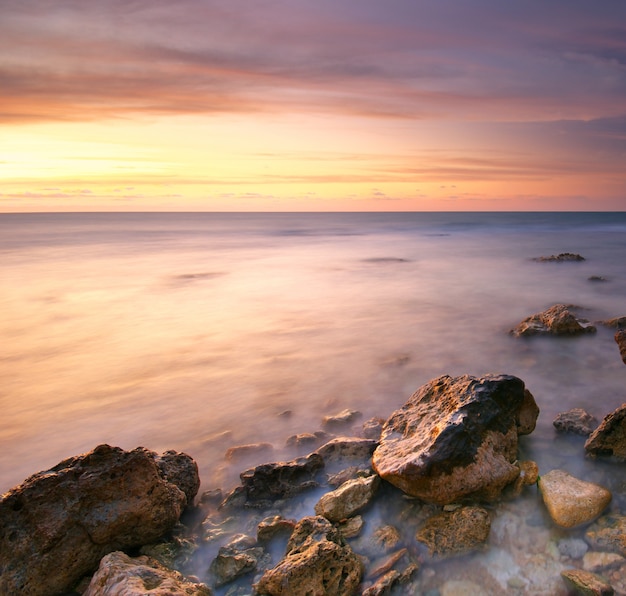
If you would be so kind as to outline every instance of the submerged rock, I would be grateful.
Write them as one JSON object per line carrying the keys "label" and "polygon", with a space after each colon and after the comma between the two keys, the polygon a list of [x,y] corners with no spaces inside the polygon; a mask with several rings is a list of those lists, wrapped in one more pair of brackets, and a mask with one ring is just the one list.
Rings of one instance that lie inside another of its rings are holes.
{"label": "submerged rock", "polygon": [[335,430],[346,426],[354,422],[363,415],[358,411],[349,409],[345,409],[337,414],[330,416],[323,417],[322,424],[323,428],[330,430]]}
{"label": "submerged rock", "polygon": [[[0,593],[39,595],[59,593],[68,590],[83,576],[94,571],[105,554],[116,550],[137,547],[155,542],[174,527],[185,507],[195,497],[194,488],[199,484],[196,463],[187,455],[168,452],[163,460],[154,452],[139,448],[129,452],[107,445],[100,445],[89,453],[65,460],[49,470],[36,474],[4,495],[0,501]],[[183,478],[182,487],[176,486]]]}
{"label": "submerged rock", "polygon": [[626,515],[616,513],[603,516],[594,522],[585,533],[585,539],[593,549],[614,552],[626,557]]}
{"label": "submerged rock", "polygon": [[569,589],[576,594],[587,596],[613,596],[614,590],[611,585],[606,582],[603,578],[591,572],[579,569],[562,571],[561,575]]}
{"label": "submerged rock", "polygon": [[559,413],[553,421],[553,425],[557,431],[576,434],[584,436],[588,436],[598,427],[599,420],[581,408],[575,408],[565,412]]}
{"label": "submerged rock", "polygon": [[565,528],[571,528],[591,521],[600,515],[612,500],[612,494],[608,489],[596,484],[580,480],[561,470],[553,470],[540,477],[538,484],[539,489],[551,518],[558,525]]}
{"label": "submerged rock", "polygon": [[431,381],[418,390],[402,408],[393,413],[384,426],[381,441],[372,458],[373,467],[382,478],[409,494],[425,501],[442,505],[468,498],[496,500],[505,486],[516,480],[520,473],[517,458],[518,435],[532,432],[539,411],[532,396],[521,379],[508,375],[490,375],[480,378],[468,376],[452,377],[446,375]]}
{"label": "submerged rock", "polygon": [[416,539],[428,547],[431,556],[447,556],[465,554],[483,546],[488,539],[491,525],[489,513],[484,508],[473,506],[459,507],[451,512],[443,512],[428,519],[425,524],[417,533]]}
{"label": "submerged rock", "polygon": [[286,596],[300,594],[335,596],[350,596],[358,592],[363,572],[361,561],[348,545],[344,544],[340,534],[327,519],[318,516],[305,518],[298,523],[287,546],[286,556],[273,568],[266,571],[254,587],[257,593],[272,596]]}
{"label": "submerged rock", "polygon": [[257,545],[255,539],[244,535],[236,535],[227,545],[220,547],[217,555],[210,565],[210,570],[215,579],[215,586],[219,587],[231,582],[237,578],[245,575],[257,569],[257,567],[265,552],[263,548]]}
{"label": "submerged rock", "polygon": [[105,556],[101,561],[98,569],[83,596],[140,596],[144,594],[154,596],[211,596],[212,592],[208,586],[185,579],[179,572],[166,568],[153,559],[146,556],[131,558],[122,552],[116,551]]}
{"label": "submerged rock", "polygon": [[594,333],[598,330],[585,319],[576,316],[575,311],[576,307],[570,305],[556,304],[545,311],[529,316],[509,332],[516,337],[526,337],[540,335],[555,335],[559,336],[578,335],[588,333]]}
{"label": "submerged rock", "polygon": [[561,253],[557,255],[543,256],[534,258],[533,260],[539,262],[580,262],[586,259],[579,254],[566,252],[567,253]]}
{"label": "submerged rock", "polygon": [[622,460],[626,460],[626,402],[611,413],[606,416],[595,430],[591,434],[585,443],[585,451],[592,456],[614,456]]}

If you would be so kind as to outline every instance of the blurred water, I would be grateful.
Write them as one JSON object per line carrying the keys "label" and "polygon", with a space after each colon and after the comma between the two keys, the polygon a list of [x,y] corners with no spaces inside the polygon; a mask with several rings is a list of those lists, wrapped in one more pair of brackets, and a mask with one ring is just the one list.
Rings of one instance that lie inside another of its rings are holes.
{"label": "blurred water", "polygon": [[[242,467],[223,460],[229,446],[266,440],[276,447],[276,459],[291,456],[283,447],[290,434],[318,431],[323,416],[348,408],[360,410],[364,417],[387,416],[424,383],[441,374],[509,373],[522,378],[542,409],[536,432],[522,442],[526,455],[538,461],[541,472],[558,464],[576,475],[590,467],[579,447],[564,449],[551,424],[556,413],[579,406],[601,418],[626,400],[626,371],[609,328],[578,339],[515,339],[506,332],[525,317],[559,302],[580,304],[590,321],[626,315],[626,214],[587,213],[371,214],[60,214],[0,215],[0,492],[61,460],[105,442],[129,449],[140,445],[159,451],[175,449],[189,453],[199,464],[204,488],[232,488]],[[580,263],[536,263],[530,258],[562,252],[578,252],[587,259]],[[604,282],[588,281],[593,274],[608,279]]]}

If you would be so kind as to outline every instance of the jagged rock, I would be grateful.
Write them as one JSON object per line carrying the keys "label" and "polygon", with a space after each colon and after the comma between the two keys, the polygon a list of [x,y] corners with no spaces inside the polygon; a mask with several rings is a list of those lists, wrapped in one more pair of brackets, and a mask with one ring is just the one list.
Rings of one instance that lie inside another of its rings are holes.
{"label": "jagged rock", "polygon": [[247,502],[269,501],[292,496],[307,489],[318,485],[315,479],[317,472],[324,467],[324,461],[320,455],[313,453],[305,457],[301,457],[287,462],[276,462],[263,464],[241,473],[240,478],[242,483],[225,501],[224,505],[243,504]]}
{"label": "jagged rock", "polygon": [[512,496],[518,496],[522,491],[525,486],[531,486],[537,483],[539,475],[538,465],[533,461],[527,460],[525,461],[520,461],[518,464],[520,471],[519,475],[512,485]]}
{"label": "jagged rock", "polygon": [[353,538],[359,535],[365,523],[363,519],[360,515],[356,515],[336,524],[339,530],[344,538]]}
{"label": "jagged rock", "polygon": [[607,327],[617,329],[617,330],[626,329],[626,316],[620,316],[622,317],[617,317],[610,319],[600,321],[599,323]]}
{"label": "jagged rock", "polygon": [[393,413],[385,424],[380,444],[374,453],[372,463],[375,470],[382,478],[409,494],[428,502],[444,505],[469,497],[496,500],[505,486],[516,480],[520,472],[517,462],[518,434],[526,434],[534,429],[538,409],[532,396],[520,378],[507,375],[493,375],[477,378],[466,375],[454,378],[446,375],[433,380],[419,389],[402,408]]}
{"label": "jagged rock", "polygon": [[557,255],[543,256],[534,258],[533,260],[539,262],[578,262],[583,261],[586,259],[580,255],[576,253],[568,253],[561,253]]}
{"label": "jagged rock", "polygon": [[569,589],[583,596],[612,596],[614,593],[612,586],[606,582],[603,578],[593,573],[579,569],[573,569],[561,572],[561,575]]}
{"label": "jagged rock", "polygon": [[608,489],[596,484],[580,480],[561,470],[553,470],[540,477],[538,485],[547,509],[553,521],[561,527],[569,528],[589,522],[601,514],[611,501],[612,495]]}
{"label": "jagged rock", "polygon": [[393,586],[397,584],[400,578],[400,573],[395,570],[391,570],[378,579],[377,581],[362,592],[362,596],[385,596],[391,593]]}
{"label": "jagged rock", "polygon": [[352,516],[365,507],[370,503],[380,484],[380,479],[377,475],[373,475],[367,478],[357,478],[346,482],[336,489],[323,495],[314,508],[316,514],[324,517],[332,522],[339,522]]}
{"label": "jagged rock", "polygon": [[298,449],[310,449],[321,444],[324,441],[328,440],[328,434],[321,431],[316,433],[302,433],[290,436],[286,441],[286,447],[294,447]]}
{"label": "jagged rock", "polygon": [[619,459],[626,460],[626,402],[611,413],[606,416],[595,430],[591,434],[585,443],[584,447],[586,452],[592,456],[614,456]]}
{"label": "jagged rock", "polygon": [[408,550],[406,548],[402,548],[392,553],[384,556],[383,558],[376,561],[372,564],[367,574],[368,578],[374,578],[387,573],[403,558],[408,554]]}
{"label": "jagged rock", "polygon": [[467,553],[481,547],[488,540],[491,524],[489,513],[484,508],[473,506],[466,506],[458,508],[451,512],[443,512],[428,519],[423,527],[417,532],[416,539],[428,547],[431,556],[447,556]]}
{"label": "jagged rock", "polygon": [[617,553],[607,552],[589,551],[583,557],[583,569],[596,573],[600,573],[609,569],[620,568],[626,563],[626,559],[621,555]]}
{"label": "jagged rock", "polygon": [[107,445],[100,445],[89,453],[65,460],[49,470],[36,474],[4,495],[0,501],[0,594],[57,594],[71,588],[82,576],[94,571],[105,554],[123,548],[131,548],[155,542],[174,527],[188,501],[193,498],[191,487],[196,485],[195,478],[184,482],[182,489],[170,480],[179,481],[182,476],[176,469],[177,460],[185,471],[197,475],[197,468],[185,454],[169,455],[164,461],[155,453],[141,447],[129,452]]}
{"label": "jagged rock", "polygon": [[220,547],[217,555],[210,565],[210,570],[215,579],[215,583],[216,587],[220,587],[232,581],[257,569],[259,562],[265,553],[263,548],[256,545],[256,541],[252,538],[241,534],[234,537],[227,545]]}
{"label": "jagged rock", "polygon": [[208,586],[185,579],[179,572],[166,568],[156,561],[146,556],[131,558],[122,552],[116,551],[105,556],[101,561],[98,569],[83,596],[140,596],[144,594],[152,596],[209,596],[213,593]]}
{"label": "jagged rock", "polygon": [[355,410],[345,409],[337,414],[330,416],[323,417],[322,424],[323,428],[334,430],[344,427],[352,423],[362,416],[362,413]]}
{"label": "jagged rock", "polygon": [[363,424],[363,435],[365,438],[372,439],[378,441],[380,438],[385,420],[382,418],[375,417],[368,420]]}
{"label": "jagged rock", "polygon": [[577,335],[587,333],[595,333],[597,329],[585,319],[576,316],[575,311],[577,308],[571,305],[557,304],[544,311],[530,316],[525,319],[509,332],[517,337],[526,337],[538,335]]}
{"label": "jagged rock", "polygon": [[626,330],[622,329],[617,331],[614,337],[615,340],[618,345],[619,350],[622,360],[626,365]]}
{"label": "jagged rock", "polygon": [[626,557],[626,515],[618,514],[611,514],[600,517],[585,533],[585,539],[593,549],[614,552]]}
{"label": "jagged rock", "polygon": [[589,436],[598,425],[599,420],[581,408],[575,408],[558,414],[555,418],[552,424],[557,431],[576,434],[584,436]]}
{"label": "jagged rock", "polygon": [[285,557],[273,568],[266,571],[254,587],[257,593],[272,596],[287,596],[299,594],[334,596],[349,596],[358,592],[363,572],[361,560],[343,541],[340,534],[327,519],[319,517],[305,518],[298,523],[288,544]]}
{"label": "jagged rock", "polygon": [[257,542],[268,542],[278,535],[285,534],[285,533],[291,535],[296,524],[296,520],[286,519],[279,515],[264,518],[257,526]]}
{"label": "jagged rock", "polygon": [[321,456],[326,464],[342,462],[348,460],[369,461],[372,454],[378,445],[378,440],[355,437],[338,437],[329,441],[316,450],[315,453]]}

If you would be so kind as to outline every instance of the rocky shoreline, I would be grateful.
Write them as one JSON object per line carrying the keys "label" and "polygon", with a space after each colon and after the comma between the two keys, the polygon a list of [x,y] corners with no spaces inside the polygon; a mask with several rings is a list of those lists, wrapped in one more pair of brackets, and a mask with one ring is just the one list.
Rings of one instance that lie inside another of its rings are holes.
{"label": "rocky shoreline", "polygon": [[[356,427],[359,413],[348,409],[323,419],[324,431],[291,436],[286,443],[303,454],[289,461],[269,462],[241,472],[241,484],[226,494],[219,489],[198,494],[200,486],[197,464],[189,455],[173,451],[158,454],[140,447],[129,452],[105,444],[32,476],[0,498],[0,593],[31,596],[202,595],[345,595],[422,594],[438,596],[461,594],[626,594],[626,484],[599,471],[593,478],[578,478],[557,467],[541,471],[533,460],[524,458],[524,437],[532,433],[541,408],[522,380],[510,374],[493,374],[480,377],[443,375],[428,382],[386,419],[371,419]],[[626,407],[625,403],[599,421],[580,408],[561,413],[554,421],[556,435],[579,437],[580,450],[592,461],[608,461],[620,467],[626,459]],[[592,324],[579,316],[580,307],[558,304],[521,322],[509,333],[520,338],[537,335],[577,336],[595,332],[597,324],[613,328],[620,355],[626,365],[626,316]],[[230,463],[270,448],[266,443],[231,447],[225,454]],[[538,261],[580,261],[579,255],[565,253]]]}

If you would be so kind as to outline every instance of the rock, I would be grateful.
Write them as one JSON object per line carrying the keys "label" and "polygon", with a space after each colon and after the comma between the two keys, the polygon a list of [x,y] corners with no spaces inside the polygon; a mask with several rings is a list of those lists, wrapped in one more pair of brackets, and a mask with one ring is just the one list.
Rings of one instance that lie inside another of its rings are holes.
{"label": "rock", "polygon": [[373,475],[367,478],[357,478],[346,482],[336,489],[323,495],[314,508],[316,514],[324,517],[332,522],[339,522],[352,516],[365,507],[370,503],[380,484],[380,479],[377,475]]}
{"label": "rock", "polygon": [[590,544],[593,549],[614,552],[626,557],[626,515],[618,514],[609,514],[601,517],[585,532],[585,540]]}
{"label": "rock", "polygon": [[279,515],[264,518],[257,526],[257,542],[267,542],[271,540],[276,536],[286,533],[291,535],[296,524],[296,520],[286,519]]}
{"label": "rock", "polygon": [[338,523],[337,526],[343,538],[353,538],[359,535],[365,523],[363,519],[360,515],[356,515],[349,518],[344,521]]}
{"label": "rock", "polygon": [[553,425],[557,431],[576,434],[584,436],[589,436],[598,425],[598,419],[591,415],[581,408],[575,408],[565,412],[559,413],[553,421]]}
{"label": "rock", "polygon": [[195,461],[187,455],[173,450],[169,450],[156,458],[156,462],[163,475],[169,482],[174,484],[186,494],[186,504],[191,506],[198,492],[200,485],[200,481],[198,467]]}
{"label": "rock", "polygon": [[586,452],[592,456],[613,456],[626,461],[626,402],[611,413],[606,416],[595,430],[591,434],[585,443],[584,447]]}
{"label": "rock", "polygon": [[400,573],[395,570],[391,570],[381,577],[373,584],[367,588],[362,592],[362,596],[385,596],[391,593],[393,586],[397,584],[400,578]]}
{"label": "rock", "polygon": [[385,525],[376,529],[373,533],[373,538],[376,545],[381,547],[385,550],[396,548],[401,540],[400,532],[393,526],[389,525]]}
{"label": "rock", "polygon": [[588,281],[595,282],[605,282],[610,281],[605,277],[597,275],[593,275],[588,277]]}
{"label": "rock", "polygon": [[122,552],[116,551],[103,557],[97,570],[83,596],[139,596],[143,594],[154,596],[209,596],[213,593],[207,585],[186,580],[179,572],[167,568],[147,556],[132,558]]}
{"label": "rock", "polygon": [[580,480],[561,470],[553,470],[540,477],[538,485],[547,509],[553,521],[558,525],[565,528],[569,528],[589,522],[601,514],[611,501],[612,495],[608,489],[596,484]]}
{"label": "rock", "polygon": [[324,461],[320,455],[315,453],[302,457],[286,462],[267,463],[245,471],[240,474],[242,485],[227,497],[225,504],[238,504],[237,497],[242,495],[244,502],[273,501],[278,499],[292,496],[319,484],[315,481],[316,473],[324,467]]}
{"label": "rock", "polygon": [[4,495],[0,501],[0,593],[37,595],[59,593],[69,589],[83,576],[94,571],[105,554],[117,550],[137,547],[155,542],[175,526],[193,491],[189,489],[197,483],[195,479],[185,480],[182,491],[169,477],[176,481],[183,475],[175,471],[175,461],[181,462],[184,470],[197,474],[197,469],[185,454],[169,455],[164,461],[155,453],[142,448],[127,452],[115,447],[100,445],[89,453],[65,460],[49,470],[36,474]]}
{"label": "rock", "polygon": [[416,534],[416,539],[428,547],[431,556],[448,556],[462,554],[478,549],[488,540],[491,524],[489,513],[485,509],[475,506],[465,506],[450,512],[443,512],[428,519],[425,524]]}
{"label": "rock", "polygon": [[264,549],[255,545],[255,539],[244,535],[236,535],[227,545],[220,547],[217,555],[210,565],[210,570],[215,578],[215,583],[216,587],[220,587],[234,580],[255,570],[264,554]]}
{"label": "rock", "polygon": [[332,416],[327,416],[323,418],[322,427],[329,430],[335,430],[346,426],[354,422],[363,415],[362,413],[355,410],[345,409],[340,412]]}
{"label": "rock", "polygon": [[585,541],[579,538],[566,538],[559,540],[557,545],[560,555],[575,559],[581,559],[587,552],[589,547]]}
{"label": "rock", "polygon": [[512,485],[512,496],[519,496],[525,486],[530,486],[535,485],[539,477],[539,470],[536,462],[529,460],[518,462],[518,464],[520,471],[519,475]]}
{"label": "rock", "polygon": [[620,316],[622,317],[617,317],[610,319],[600,321],[599,323],[607,327],[617,329],[617,330],[626,329],[626,316]]}
{"label": "rock", "polygon": [[315,434],[311,433],[301,433],[299,434],[290,436],[286,441],[286,447],[304,448],[308,449],[318,445],[324,440],[319,436]]}
{"label": "rock", "polygon": [[602,552],[592,551],[586,553],[583,558],[583,569],[596,573],[599,573],[614,568],[621,568],[626,561],[624,557],[619,554],[610,552]]}
{"label": "rock", "polygon": [[378,444],[377,440],[354,437],[338,437],[329,441],[316,450],[315,453],[321,456],[326,464],[343,462],[349,460],[369,461]]}
{"label": "rock", "polygon": [[599,576],[593,573],[579,569],[574,569],[561,572],[561,575],[569,589],[575,593],[585,596],[612,596],[614,591],[610,584],[609,584]]}
{"label": "rock", "polygon": [[323,516],[314,518],[305,518],[298,523],[288,544],[285,557],[273,568],[265,572],[254,588],[257,593],[272,596],[286,596],[302,594],[333,596],[349,596],[358,592],[363,572],[361,561],[348,545],[344,545],[339,533]]}
{"label": "rock", "polygon": [[538,335],[577,335],[587,333],[596,333],[596,327],[592,325],[585,319],[577,317],[574,312],[575,307],[570,305],[556,304],[545,311],[529,316],[509,332],[517,337],[526,337]]}
{"label": "rock", "polygon": [[228,449],[225,454],[226,459],[231,462],[241,461],[241,460],[252,456],[257,457],[262,456],[269,456],[273,451],[273,445],[265,442],[249,444],[235,446]]}
{"label": "rock", "polygon": [[498,498],[503,488],[519,476],[520,470],[517,461],[518,434],[530,432],[534,427],[538,409],[531,394],[525,388],[522,379],[507,375],[493,375],[477,378],[466,375],[454,378],[446,375],[433,380],[419,389],[402,408],[393,413],[384,426],[381,441],[372,458],[373,467],[382,478],[409,494],[428,502],[443,505],[467,498],[494,500]]}
{"label": "rock", "polygon": [[538,262],[578,262],[583,261],[586,259],[580,255],[576,253],[568,253],[561,253],[557,255],[543,256],[532,259]]}
{"label": "rock", "polygon": [[385,574],[391,570],[408,552],[407,548],[402,548],[382,558],[382,559],[373,563],[370,570],[368,573],[368,578],[374,578]]}
{"label": "rock", "polygon": [[364,437],[370,439],[378,441],[381,435],[383,425],[385,421],[383,418],[379,418],[375,417],[368,420],[364,423],[362,428]]}
{"label": "rock", "polygon": [[615,340],[618,345],[619,350],[622,360],[626,365],[626,329],[622,329],[617,331],[614,337]]}

